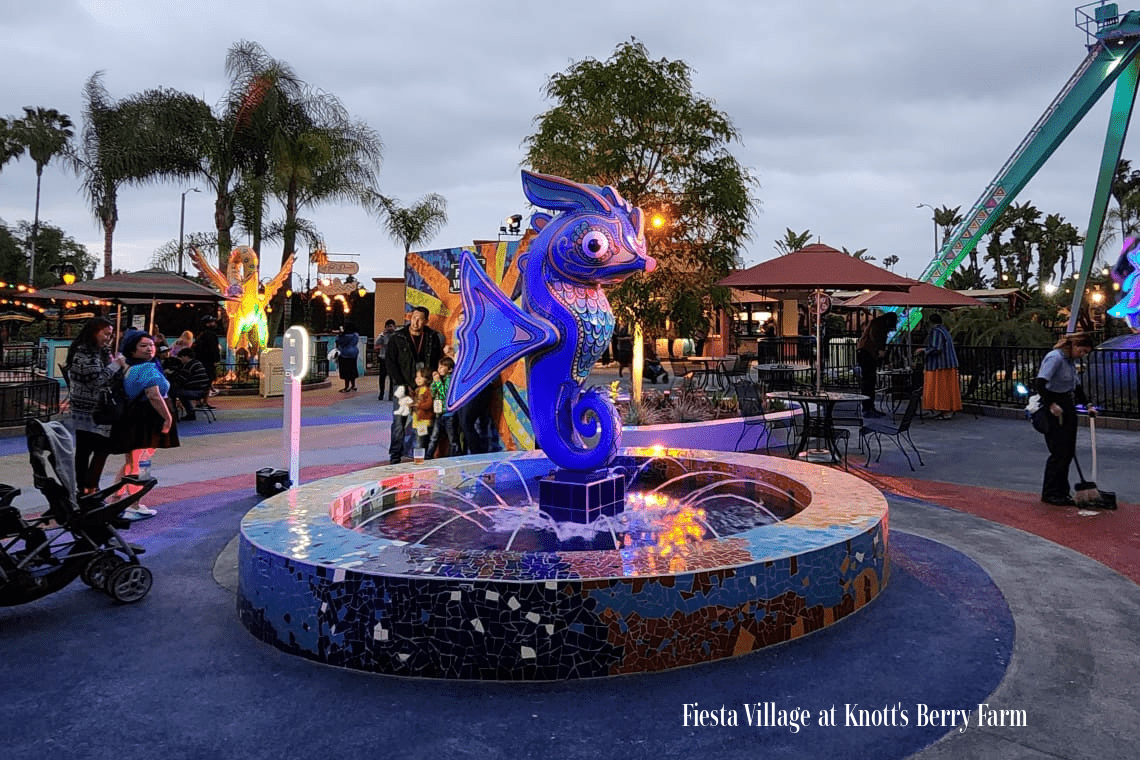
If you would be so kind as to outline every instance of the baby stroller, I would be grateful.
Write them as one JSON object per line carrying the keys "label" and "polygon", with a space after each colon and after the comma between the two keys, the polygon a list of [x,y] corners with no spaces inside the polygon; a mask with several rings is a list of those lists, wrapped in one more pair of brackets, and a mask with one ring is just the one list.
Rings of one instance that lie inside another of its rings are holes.
{"label": "baby stroller", "polygon": [[[116,601],[126,603],[138,602],[149,593],[154,575],[138,561],[144,550],[127,542],[120,533],[131,524],[121,513],[158,484],[153,478],[128,477],[100,491],[77,499],[73,439],[63,423],[29,420],[25,428],[35,487],[47,498],[48,508],[40,517],[26,518],[11,502],[21,491],[9,485],[0,485],[0,607],[27,603],[62,589],[79,576],[89,587],[103,590]],[[142,486],[140,491],[112,504],[105,500],[126,484]]]}

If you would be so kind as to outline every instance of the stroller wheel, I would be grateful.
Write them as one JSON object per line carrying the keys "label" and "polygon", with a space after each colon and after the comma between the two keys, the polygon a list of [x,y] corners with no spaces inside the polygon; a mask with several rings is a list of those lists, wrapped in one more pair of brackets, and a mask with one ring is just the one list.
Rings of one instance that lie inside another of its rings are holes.
{"label": "stroller wheel", "polygon": [[153,574],[146,568],[140,565],[132,564],[125,564],[112,571],[107,580],[106,591],[115,600],[122,603],[134,603],[144,598],[151,589],[153,582]]}
{"label": "stroller wheel", "polygon": [[94,589],[105,589],[107,581],[111,573],[119,567],[126,564],[126,560],[112,552],[100,552],[87,563],[80,576],[82,581],[88,586]]}

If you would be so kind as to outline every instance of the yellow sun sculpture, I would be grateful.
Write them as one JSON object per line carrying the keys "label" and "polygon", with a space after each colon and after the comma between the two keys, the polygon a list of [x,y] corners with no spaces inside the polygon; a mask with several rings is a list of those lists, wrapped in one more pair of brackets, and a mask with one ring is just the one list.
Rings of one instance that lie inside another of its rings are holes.
{"label": "yellow sun sculpture", "polygon": [[268,328],[265,306],[290,276],[295,257],[291,254],[275,277],[261,288],[259,278],[259,260],[256,252],[248,246],[238,246],[233,249],[224,275],[209,263],[205,256],[196,248],[191,248],[191,257],[201,275],[208,280],[228,299],[225,303],[228,318],[227,343],[235,352],[244,347],[251,356],[258,354],[268,341]]}

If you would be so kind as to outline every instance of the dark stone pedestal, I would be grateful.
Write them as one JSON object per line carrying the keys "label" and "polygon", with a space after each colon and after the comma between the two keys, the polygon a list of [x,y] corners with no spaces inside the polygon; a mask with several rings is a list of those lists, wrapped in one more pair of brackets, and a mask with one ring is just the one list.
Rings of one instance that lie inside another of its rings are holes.
{"label": "dark stone pedestal", "polygon": [[591,523],[603,515],[612,516],[624,511],[625,498],[625,477],[620,474],[612,474],[606,470],[583,472],[567,470],[560,470],[539,480],[539,497],[540,511],[558,522]]}

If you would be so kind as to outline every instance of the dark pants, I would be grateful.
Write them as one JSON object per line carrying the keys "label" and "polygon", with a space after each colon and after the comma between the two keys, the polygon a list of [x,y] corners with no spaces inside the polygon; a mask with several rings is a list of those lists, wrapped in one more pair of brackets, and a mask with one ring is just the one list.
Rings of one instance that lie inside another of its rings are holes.
{"label": "dark pants", "polygon": [[457,456],[463,454],[459,441],[457,418],[454,414],[441,414],[434,417],[429,439],[426,446],[426,457],[431,458],[436,457],[442,432],[446,437],[448,442],[448,456]]}
{"label": "dark pants", "polygon": [[487,453],[489,449],[487,440],[491,421],[489,410],[493,386],[489,386],[457,410],[456,414],[459,432],[462,433],[464,449],[467,454],[478,454]]}
{"label": "dark pants", "polygon": [[[390,400],[394,389],[389,381],[385,362],[382,357],[378,363],[378,384],[379,388],[378,399],[383,401],[387,396]],[[386,381],[389,386],[386,397],[385,388]]]}
{"label": "dark pants", "polygon": [[862,402],[864,412],[875,411],[875,393],[877,382],[877,372],[879,364],[878,357],[868,350],[860,349],[856,355],[856,361],[860,371],[860,393],[868,398]]}
{"label": "dark pants", "polygon": [[406,438],[412,435],[414,431],[411,415],[399,415],[393,414],[393,418],[390,433],[389,459],[391,464],[400,464],[405,452]]}
{"label": "dark pants", "polygon": [[1077,431],[1077,417],[1075,407],[1072,403],[1061,403],[1062,415],[1059,421],[1053,416],[1050,422],[1049,431],[1044,437],[1049,451],[1049,456],[1046,463],[1041,494],[1043,498],[1063,498],[1070,495],[1069,468],[1075,454]]}
{"label": "dark pants", "polygon": [[185,418],[189,420],[195,419],[194,405],[190,402],[204,400],[207,396],[209,390],[198,390],[172,389],[170,393],[171,398],[180,401],[186,412]]}
{"label": "dark pants", "polygon": [[107,459],[111,449],[111,439],[88,431],[77,430],[75,434],[75,468],[77,480],[77,486],[81,493],[86,492],[92,492],[98,490],[100,479]]}

